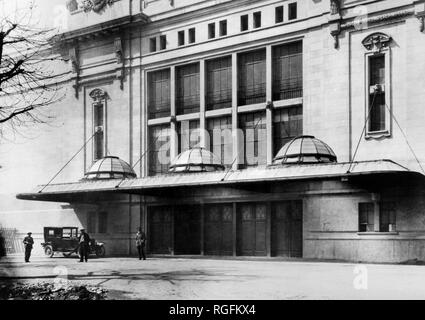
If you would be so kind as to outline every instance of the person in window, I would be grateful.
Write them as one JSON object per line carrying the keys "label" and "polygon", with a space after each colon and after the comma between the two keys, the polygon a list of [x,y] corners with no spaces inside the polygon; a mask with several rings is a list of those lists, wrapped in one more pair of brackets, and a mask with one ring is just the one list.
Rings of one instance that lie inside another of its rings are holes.
{"label": "person in window", "polygon": [[143,260],[146,260],[145,250],[145,246],[146,238],[145,233],[139,228],[136,235],[136,244],[139,256],[139,260],[141,260],[143,257]]}
{"label": "person in window", "polygon": [[79,238],[78,237],[79,243],[79,247],[80,261],[78,262],[83,262],[83,261],[87,262],[88,260],[89,251],[90,239],[89,235],[85,232],[85,229],[81,229],[80,232],[81,232]]}
{"label": "person in window", "polygon": [[25,262],[27,263],[31,262],[29,261],[31,254],[31,252],[33,248],[34,241],[32,237],[31,238],[32,233],[30,232],[28,232],[26,237],[25,237],[23,241],[25,248]]}

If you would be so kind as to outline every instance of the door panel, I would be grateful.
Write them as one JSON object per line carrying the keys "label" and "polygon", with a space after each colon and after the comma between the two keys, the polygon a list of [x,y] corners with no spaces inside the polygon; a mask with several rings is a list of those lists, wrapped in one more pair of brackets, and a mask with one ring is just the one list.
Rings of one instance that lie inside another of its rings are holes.
{"label": "door panel", "polygon": [[178,207],[175,207],[175,254],[200,254],[200,229],[201,224],[200,215],[200,206],[182,206]]}
{"label": "door panel", "polygon": [[261,256],[266,255],[266,204],[240,204],[238,207],[238,252],[240,255],[253,256]]}
{"label": "door panel", "polygon": [[151,253],[158,254],[170,254],[172,249],[171,233],[172,231],[172,207],[149,207],[149,230],[148,234],[149,240],[149,249]]}
{"label": "door panel", "polygon": [[284,202],[273,203],[272,208],[272,229],[271,242],[272,254],[273,256],[294,257],[302,257],[302,201],[286,201]]}
{"label": "door panel", "polygon": [[209,205],[205,206],[205,230],[204,235],[205,247],[205,254],[210,255],[233,255],[233,207],[231,204],[227,205]]}

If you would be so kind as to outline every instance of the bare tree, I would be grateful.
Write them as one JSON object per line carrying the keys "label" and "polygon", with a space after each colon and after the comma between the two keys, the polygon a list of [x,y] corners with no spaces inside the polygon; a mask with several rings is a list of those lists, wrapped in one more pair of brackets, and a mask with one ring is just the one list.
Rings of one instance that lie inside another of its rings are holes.
{"label": "bare tree", "polygon": [[0,17],[0,137],[4,132],[6,128],[17,131],[23,126],[36,123],[47,123],[50,116],[43,110],[63,98],[58,83],[60,75],[56,74],[52,68],[52,61],[62,58],[53,53],[51,38],[55,35],[54,29],[45,29],[34,25],[32,13],[33,8],[31,4],[25,13],[14,13],[13,17],[9,16]]}

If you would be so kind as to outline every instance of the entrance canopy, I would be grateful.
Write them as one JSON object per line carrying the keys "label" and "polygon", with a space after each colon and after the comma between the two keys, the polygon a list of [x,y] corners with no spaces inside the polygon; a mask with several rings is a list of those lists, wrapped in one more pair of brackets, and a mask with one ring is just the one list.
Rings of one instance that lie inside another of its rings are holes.
{"label": "entrance canopy", "polygon": [[374,161],[364,161],[351,163],[318,163],[314,164],[266,166],[226,172],[222,171],[190,173],[171,173],[164,175],[134,179],[87,180],[73,183],[54,184],[38,187],[31,193],[17,194],[17,199],[62,202],[77,202],[86,200],[97,195],[107,193],[142,194],[150,194],[154,191],[163,189],[181,187],[241,185],[262,182],[268,182],[310,180],[351,177],[366,175],[412,174],[419,175],[419,173],[408,169],[390,160],[378,160]]}

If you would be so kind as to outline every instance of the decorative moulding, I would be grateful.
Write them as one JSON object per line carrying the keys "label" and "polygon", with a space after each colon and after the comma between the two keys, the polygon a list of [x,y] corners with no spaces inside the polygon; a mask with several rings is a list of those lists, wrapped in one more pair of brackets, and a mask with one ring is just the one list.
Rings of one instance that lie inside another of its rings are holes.
{"label": "decorative moulding", "polygon": [[378,32],[368,35],[362,42],[363,46],[369,51],[374,51],[372,52],[380,53],[384,48],[388,47],[392,39],[391,37],[383,33]]}
{"label": "decorative moulding", "polygon": [[101,89],[97,88],[93,90],[89,93],[89,95],[93,101],[98,103],[103,101],[106,100],[107,96],[107,93]]}

